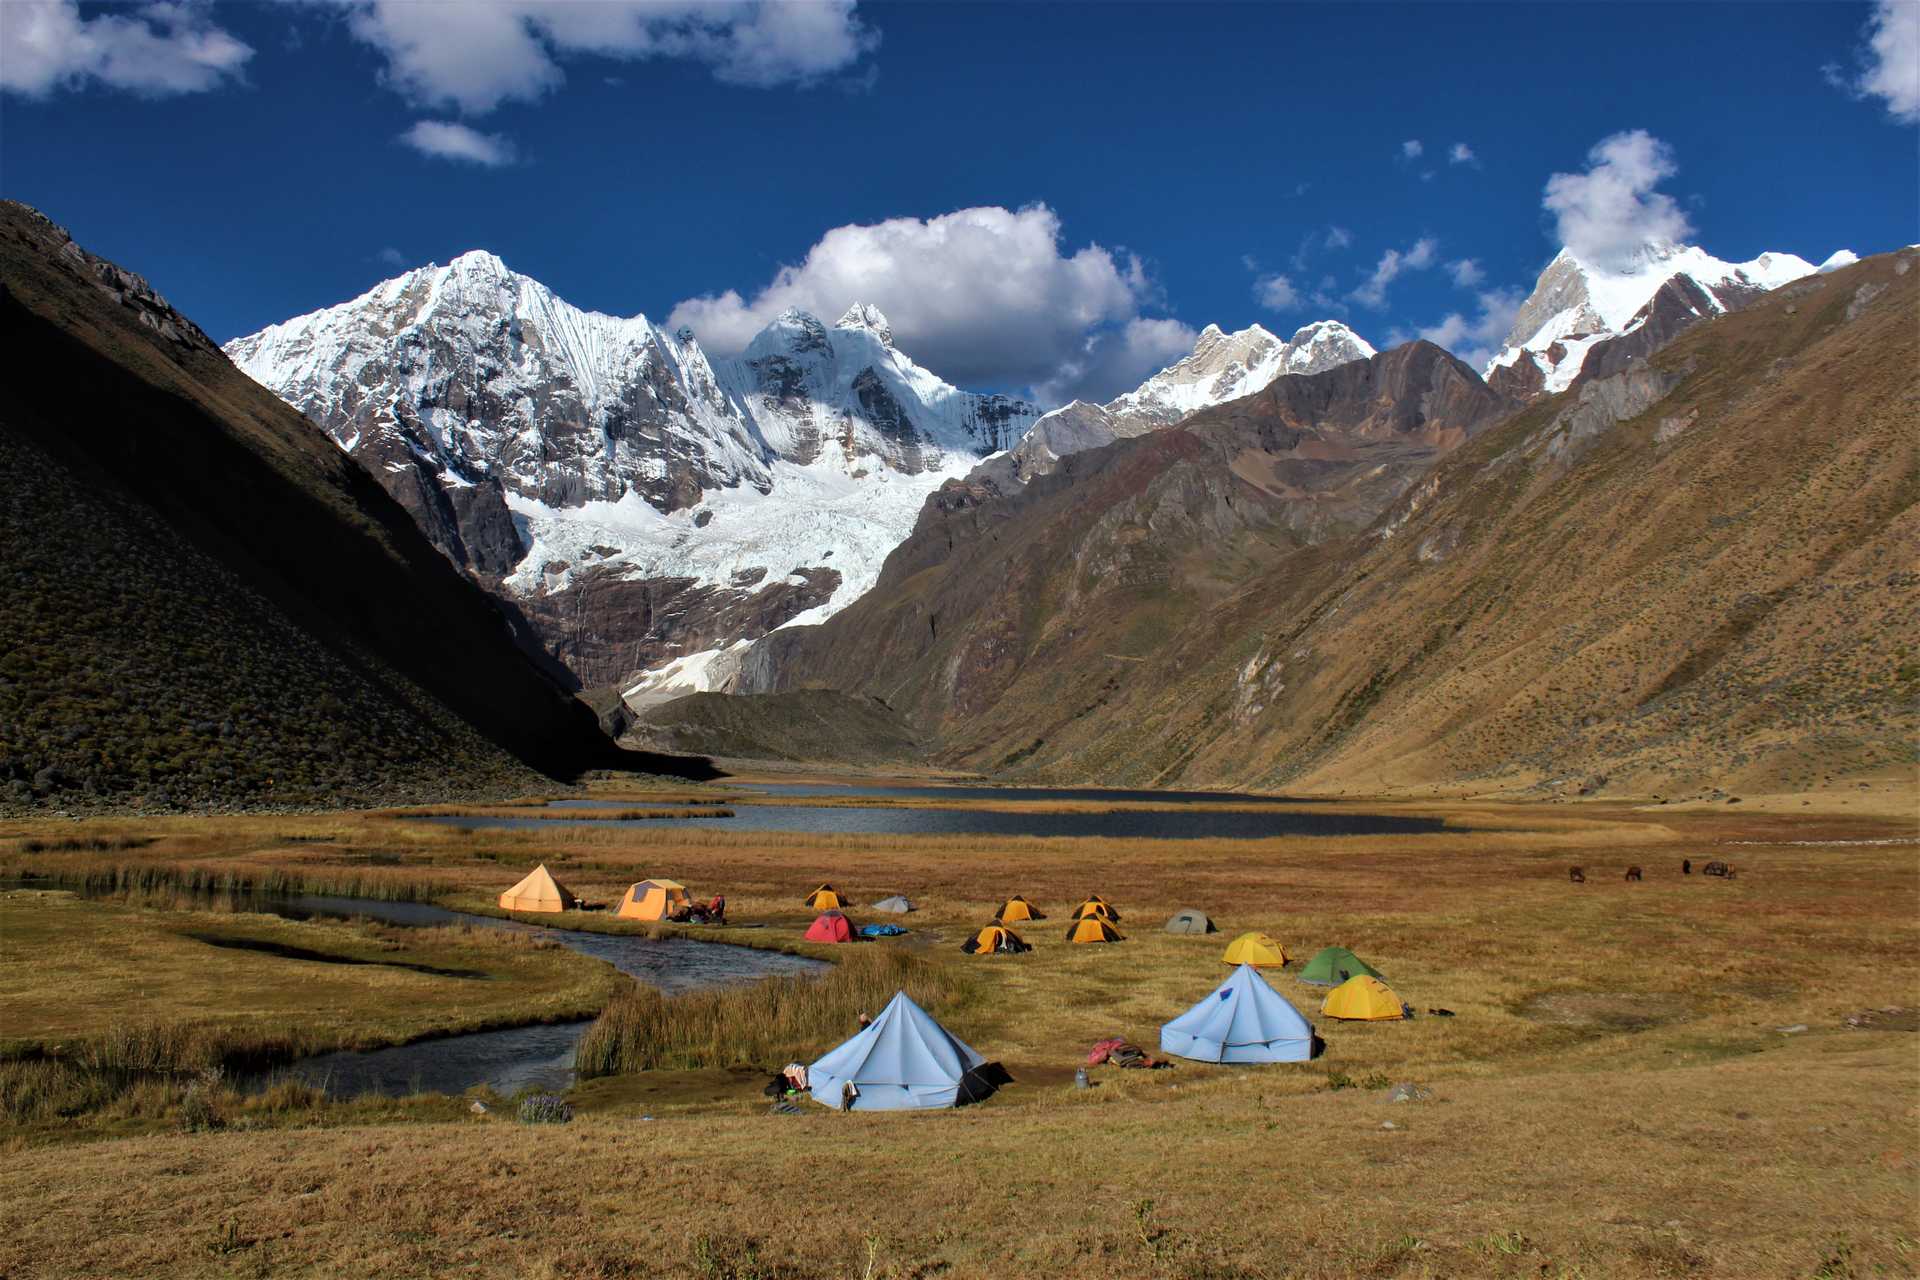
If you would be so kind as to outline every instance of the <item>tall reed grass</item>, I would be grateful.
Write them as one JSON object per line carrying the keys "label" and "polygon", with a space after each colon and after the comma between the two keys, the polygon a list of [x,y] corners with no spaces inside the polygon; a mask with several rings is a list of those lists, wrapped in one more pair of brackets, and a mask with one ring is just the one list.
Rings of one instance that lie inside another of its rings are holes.
{"label": "tall reed grass", "polygon": [[458,886],[450,880],[424,877],[414,872],[362,867],[319,866],[292,868],[233,863],[125,862],[99,864],[88,861],[69,860],[45,865],[10,866],[0,860],[0,878],[18,878],[59,887],[78,888],[91,895],[139,896],[166,893],[213,896],[258,894],[263,895],[312,893],[405,902],[430,901]]}
{"label": "tall reed grass", "polygon": [[827,974],[816,977],[774,977],[748,985],[664,997],[657,989],[637,984],[615,997],[583,1036],[576,1049],[576,1067],[582,1079],[657,1069],[693,1069],[750,1065],[773,1067],[817,1053],[857,1031],[860,1014],[877,1014],[899,989],[938,1016],[949,1017],[969,1003],[973,993],[973,977],[957,965],[940,965],[895,947],[871,947],[853,952]]}

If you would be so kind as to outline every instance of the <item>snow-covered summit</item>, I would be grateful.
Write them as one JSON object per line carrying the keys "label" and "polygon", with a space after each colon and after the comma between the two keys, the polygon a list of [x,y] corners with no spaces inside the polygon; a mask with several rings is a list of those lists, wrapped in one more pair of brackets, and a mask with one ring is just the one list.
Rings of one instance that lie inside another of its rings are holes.
{"label": "snow-covered summit", "polygon": [[912,473],[945,467],[948,457],[979,457],[1012,446],[1039,415],[1038,408],[1017,398],[960,391],[894,348],[890,324],[876,306],[857,302],[830,328],[808,312],[789,307],[757,334],[737,359],[717,363],[719,376],[733,402],[776,456],[803,463],[814,460],[826,440],[840,439],[849,453],[871,453],[895,470]]}
{"label": "snow-covered summit", "polygon": [[1376,355],[1375,349],[1344,323],[1325,319],[1302,327],[1286,342],[1257,324],[1230,334],[1213,324],[1202,330],[1191,353],[1151,377],[1139,387],[1102,405],[1076,401],[1040,418],[1013,454],[1014,473],[1024,478],[1047,472],[1059,457],[1176,424],[1197,411],[1260,391],[1280,376],[1315,373]]}
{"label": "snow-covered summit", "polygon": [[1642,312],[1666,283],[1679,278],[1696,286],[1714,311],[1728,311],[1753,296],[1816,272],[1814,265],[1791,253],[1767,252],[1746,263],[1728,263],[1697,247],[1658,241],[1647,243],[1622,263],[1605,266],[1586,261],[1564,248],[1542,273],[1531,296],[1522,305],[1501,351],[1489,361],[1485,374],[1529,359],[1538,367],[1547,392],[1563,391],[1579,373],[1587,351],[1600,341],[1630,332],[1644,319]]}
{"label": "snow-covered summit", "polygon": [[891,347],[893,336],[890,325],[885,315],[874,304],[857,302],[852,304],[836,323],[834,327],[845,329],[864,328],[874,333],[884,345]]}

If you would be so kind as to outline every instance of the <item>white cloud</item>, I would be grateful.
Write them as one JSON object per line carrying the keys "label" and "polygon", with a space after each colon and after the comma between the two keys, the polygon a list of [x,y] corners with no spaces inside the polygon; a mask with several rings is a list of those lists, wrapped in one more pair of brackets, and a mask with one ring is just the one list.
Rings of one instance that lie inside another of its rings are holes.
{"label": "white cloud", "polygon": [[1476,260],[1469,258],[1447,263],[1447,269],[1457,287],[1470,288],[1483,282],[1485,277],[1482,269]]}
{"label": "white cloud", "polygon": [[1034,398],[1051,407],[1077,398],[1100,403],[1133,389],[1150,376],[1191,352],[1199,335],[1188,326],[1174,319],[1137,317],[1119,327],[1090,334],[1077,354],[1063,363],[1055,374],[1033,385]]}
{"label": "white cloud", "polygon": [[1402,157],[1406,159],[1415,159],[1423,155],[1424,149],[1423,143],[1416,139],[1409,139],[1402,142],[1401,147]]}
{"label": "white cloud", "polygon": [[512,164],[516,157],[516,149],[512,141],[502,134],[484,134],[464,124],[453,122],[421,120],[397,137],[400,142],[427,156],[486,167],[500,167]]}
{"label": "white cloud", "polygon": [[1451,146],[1448,155],[1450,165],[1472,164],[1476,162],[1476,155],[1469,145],[1463,142],[1456,142]]}
{"label": "white cloud", "polygon": [[1556,215],[1559,241],[1579,257],[1596,265],[1618,267],[1631,261],[1636,251],[1649,241],[1682,241],[1692,229],[1685,215],[1671,197],[1653,188],[1678,171],[1669,147],[1642,129],[1612,134],[1589,151],[1589,168],[1581,174],[1552,174],[1546,186],[1542,205]]}
{"label": "white cloud", "polygon": [[1253,286],[1253,294],[1257,302],[1263,307],[1277,312],[1291,310],[1299,306],[1303,298],[1288,276],[1276,273],[1257,277]]}
{"label": "white cloud", "polygon": [[960,386],[1086,388],[1147,353],[1163,354],[1173,340],[1172,321],[1135,321],[1154,292],[1139,259],[1093,244],[1064,253],[1058,216],[1043,204],[1015,210],[994,206],[965,209],[923,220],[909,217],[830,229],[797,264],[784,266],[749,300],[736,291],[687,299],[672,309],[669,324],[692,326],[707,349],[722,356],[740,352],[764,325],[788,307],[797,307],[832,323],[853,301],[871,302],[887,314],[901,350]]}
{"label": "white cloud", "polygon": [[202,92],[239,78],[254,50],[248,45],[212,22],[203,6],[191,3],[151,3],[130,11],[82,18],[76,0],[5,0],[0,3],[0,89],[38,98],[60,89],[82,89],[93,83],[150,96]]}
{"label": "white cloud", "polygon": [[1377,309],[1385,307],[1387,287],[1407,270],[1422,270],[1432,266],[1437,256],[1437,240],[1424,236],[1405,252],[1389,248],[1382,256],[1367,281],[1352,291],[1349,296],[1363,305]]}
{"label": "white cloud", "polygon": [[1350,231],[1337,225],[1333,225],[1328,228],[1325,238],[1325,243],[1328,249],[1336,249],[1348,247],[1353,243],[1353,237]]}
{"label": "white cloud", "polygon": [[405,265],[406,260],[403,254],[396,248],[389,246],[381,248],[375,256],[376,260],[384,265],[397,268]]}
{"label": "white cloud", "polygon": [[561,60],[580,54],[626,60],[673,58],[706,63],[723,82],[758,87],[812,83],[848,68],[878,45],[878,35],[855,14],[856,0],[493,0],[457,5],[401,0],[318,0],[347,10],[350,32],[385,57],[385,82],[419,106],[450,106],[472,114],[488,112],[507,100],[537,101],[565,80]]}
{"label": "white cloud", "polygon": [[1883,99],[1891,117],[1903,123],[1920,123],[1920,5],[1911,0],[1878,0],[1871,22],[1867,48],[1864,52],[1865,67],[1856,86],[1861,93]]}
{"label": "white cloud", "polygon": [[1518,289],[1495,289],[1478,294],[1476,314],[1470,316],[1451,312],[1437,324],[1419,329],[1417,336],[1445,348],[1477,370],[1483,369],[1498,350],[1524,300],[1523,294]]}

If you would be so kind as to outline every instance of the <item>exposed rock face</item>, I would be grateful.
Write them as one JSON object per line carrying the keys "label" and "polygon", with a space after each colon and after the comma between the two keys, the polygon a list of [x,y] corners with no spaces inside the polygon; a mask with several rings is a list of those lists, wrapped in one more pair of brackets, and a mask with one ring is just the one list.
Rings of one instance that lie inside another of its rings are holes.
{"label": "exposed rock face", "polygon": [[574,574],[564,590],[521,597],[518,603],[554,655],[588,687],[620,684],[637,672],[653,668],[683,655],[726,646],[743,637],[759,637],[832,597],[841,577],[831,568],[797,568],[790,574],[767,584],[751,580],[728,586],[706,585],[693,578],[629,578],[616,571],[590,569]]}

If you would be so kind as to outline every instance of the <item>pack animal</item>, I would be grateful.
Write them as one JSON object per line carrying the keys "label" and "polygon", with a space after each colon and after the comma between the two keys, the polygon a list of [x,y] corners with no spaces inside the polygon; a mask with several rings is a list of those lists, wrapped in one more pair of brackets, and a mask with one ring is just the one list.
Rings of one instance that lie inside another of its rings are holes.
{"label": "pack animal", "polygon": [[1577,865],[1571,867],[1569,871],[1570,882],[1578,884],[1586,882],[1583,868]]}
{"label": "pack animal", "polygon": [[1705,875],[1731,878],[1735,877],[1735,870],[1731,864],[1722,861],[1714,860],[1705,864],[1702,871]]}
{"label": "pack animal", "polygon": [[1643,880],[1642,868],[1637,865],[1631,865],[1626,870],[1624,879],[1629,882],[1635,882]]}

